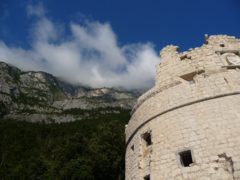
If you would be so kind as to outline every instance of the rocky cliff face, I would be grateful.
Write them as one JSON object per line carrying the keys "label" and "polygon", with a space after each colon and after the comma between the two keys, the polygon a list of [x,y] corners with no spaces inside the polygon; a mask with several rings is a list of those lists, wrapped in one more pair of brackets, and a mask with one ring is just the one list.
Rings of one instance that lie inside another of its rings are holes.
{"label": "rocky cliff face", "polygon": [[112,88],[101,88],[95,89],[78,85],[73,85],[68,83],[45,72],[35,72],[31,71],[25,72],[15,67],[2,62],[0,62],[0,117],[21,120],[25,120],[35,122],[68,122],[87,118],[89,114],[96,111],[99,113],[110,113],[114,112],[118,114],[121,109],[131,109],[137,98],[142,92],[140,91],[129,91]]}

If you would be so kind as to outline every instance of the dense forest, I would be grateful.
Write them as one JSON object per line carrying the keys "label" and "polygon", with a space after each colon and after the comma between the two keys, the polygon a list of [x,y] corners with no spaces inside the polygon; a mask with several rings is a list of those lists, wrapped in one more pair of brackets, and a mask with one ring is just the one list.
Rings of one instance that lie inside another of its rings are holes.
{"label": "dense forest", "polygon": [[15,179],[24,180],[32,179],[37,180],[45,179],[64,180],[124,180],[124,158],[125,146],[124,127],[129,118],[129,111],[120,109],[118,113],[101,114],[96,111],[91,114],[88,119],[74,122],[58,124],[54,123],[53,124],[33,123],[10,120],[0,120],[0,180],[11,180]]}

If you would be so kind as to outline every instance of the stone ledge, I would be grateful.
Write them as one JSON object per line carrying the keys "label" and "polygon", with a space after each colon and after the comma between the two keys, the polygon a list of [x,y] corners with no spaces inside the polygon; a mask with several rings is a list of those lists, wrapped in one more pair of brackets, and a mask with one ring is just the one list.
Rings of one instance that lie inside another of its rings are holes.
{"label": "stone ledge", "polygon": [[139,130],[146,124],[154,119],[159,116],[175,110],[183,107],[198,103],[205,101],[206,101],[219,98],[223,97],[236,95],[240,95],[240,91],[236,91],[236,92],[229,93],[217,95],[216,96],[212,96],[208,97],[193,101],[183,104],[176,106],[161,112],[156,115],[153,116],[146,120],[136,128],[126,141],[126,148],[127,148],[130,142],[134,136],[138,131]]}

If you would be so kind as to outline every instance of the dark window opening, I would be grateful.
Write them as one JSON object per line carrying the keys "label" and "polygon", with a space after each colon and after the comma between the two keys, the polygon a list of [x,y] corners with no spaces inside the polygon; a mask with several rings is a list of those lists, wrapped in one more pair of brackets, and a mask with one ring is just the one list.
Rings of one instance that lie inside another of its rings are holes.
{"label": "dark window opening", "polygon": [[143,134],[142,137],[144,140],[147,146],[150,146],[152,143],[151,132],[147,132]]}
{"label": "dark window opening", "polygon": [[189,82],[190,83],[194,83],[194,76],[198,74],[201,74],[205,72],[204,70],[199,70],[201,71],[196,71],[182,75],[182,76],[179,77],[183,79],[184,79],[184,80]]}
{"label": "dark window opening", "polygon": [[181,161],[182,166],[187,167],[191,166],[189,165],[193,163],[192,155],[191,150],[185,150],[187,151],[183,151],[179,153],[180,159],[180,163]]}
{"label": "dark window opening", "polygon": [[220,47],[225,47],[225,45],[224,44],[220,44]]}
{"label": "dark window opening", "polygon": [[194,79],[193,79],[196,74],[195,72],[187,74],[180,76],[180,77],[186,81],[188,81],[190,83],[194,83]]}
{"label": "dark window opening", "polygon": [[144,178],[144,180],[150,180],[150,175],[146,175]]}
{"label": "dark window opening", "polygon": [[131,148],[132,151],[134,151],[134,145],[132,145]]}

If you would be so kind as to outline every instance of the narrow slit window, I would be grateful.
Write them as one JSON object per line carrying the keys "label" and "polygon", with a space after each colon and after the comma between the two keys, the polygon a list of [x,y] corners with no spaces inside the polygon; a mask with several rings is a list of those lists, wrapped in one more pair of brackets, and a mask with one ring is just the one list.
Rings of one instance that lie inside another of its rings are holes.
{"label": "narrow slit window", "polygon": [[132,151],[134,151],[134,145],[132,145],[131,148]]}
{"label": "narrow slit window", "polygon": [[192,155],[191,150],[185,150],[187,151],[183,151],[179,153],[180,161],[182,166],[187,167],[191,166],[189,165],[193,163]]}
{"label": "narrow slit window", "polygon": [[151,132],[147,132],[143,134],[142,137],[146,144],[146,146],[149,146],[153,143],[152,142]]}
{"label": "narrow slit window", "polygon": [[144,178],[144,180],[150,180],[150,175],[146,175]]}

